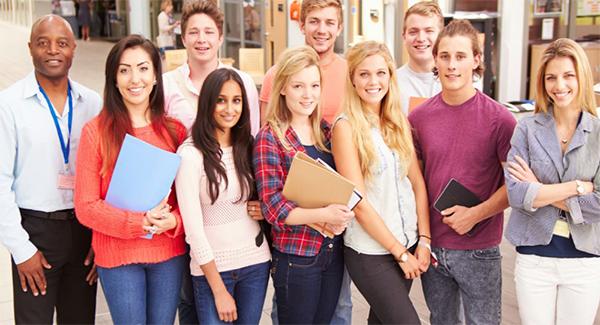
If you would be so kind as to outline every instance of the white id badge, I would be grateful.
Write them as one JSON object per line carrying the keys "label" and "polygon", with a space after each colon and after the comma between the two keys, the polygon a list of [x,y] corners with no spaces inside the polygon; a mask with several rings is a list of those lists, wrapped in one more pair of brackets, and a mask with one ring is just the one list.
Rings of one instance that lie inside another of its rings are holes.
{"label": "white id badge", "polygon": [[63,169],[62,171],[58,173],[57,187],[60,189],[74,190],[75,182],[75,176],[70,173],[70,169],[67,163],[63,165]]}
{"label": "white id badge", "polygon": [[570,234],[569,227],[567,222],[561,219],[558,219],[554,227],[553,234],[566,238],[569,238]]}
{"label": "white id badge", "polygon": [[58,189],[64,189],[73,190],[75,185],[75,176],[61,173],[59,173],[58,176],[58,182],[57,180]]}

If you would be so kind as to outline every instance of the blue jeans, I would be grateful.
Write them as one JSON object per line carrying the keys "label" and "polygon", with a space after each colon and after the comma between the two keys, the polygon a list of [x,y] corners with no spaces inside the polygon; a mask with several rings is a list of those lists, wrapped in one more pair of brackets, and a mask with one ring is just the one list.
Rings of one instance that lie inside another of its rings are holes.
{"label": "blue jeans", "polygon": [[500,248],[496,246],[488,249],[468,250],[453,250],[434,247],[433,251],[437,255],[439,264],[437,268],[431,267],[422,276],[422,285],[427,305],[431,313],[430,319],[431,325],[442,324],[461,324],[461,298],[466,324],[481,324],[492,325],[501,323],[501,287],[502,281]]}
{"label": "blue jeans", "polygon": [[344,266],[344,271],[341,289],[337,305],[332,318],[330,324],[335,325],[348,325],[352,324],[352,308],[351,283],[351,279],[347,270]]}
{"label": "blue jeans", "polygon": [[272,273],[277,303],[278,323],[283,324],[328,324],[331,320],[338,301],[344,272],[342,242],[341,236],[337,236],[333,239],[325,238],[320,251],[316,256],[308,257],[282,253],[275,249],[273,251],[273,262]]}
{"label": "blue jeans", "polygon": [[169,259],[165,262],[148,264],[133,264],[112,268],[106,268],[98,267],[97,270],[100,280],[111,315],[114,324],[173,324],[176,312],[181,284],[181,276],[185,261],[183,255]]}
{"label": "blue jeans", "polygon": [[[346,268],[344,266],[344,272],[340,294],[337,305],[330,323],[332,325],[352,325],[352,312],[351,279]],[[279,325],[278,320],[276,299],[276,295],[273,295],[272,302],[271,318],[273,325]]]}
{"label": "blue jeans", "polygon": [[[268,282],[270,262],[265,262],[233,270],[219,273],[228,291],[234,299],[236,304],[238,319],[233,323],[240,324],[258,324],[260,320]],[[227,324],[220,320],[215,304],[214,297],[208,282],[205,276],[192,276],[194,290],[194,294],[198,318],[201,324]]]}

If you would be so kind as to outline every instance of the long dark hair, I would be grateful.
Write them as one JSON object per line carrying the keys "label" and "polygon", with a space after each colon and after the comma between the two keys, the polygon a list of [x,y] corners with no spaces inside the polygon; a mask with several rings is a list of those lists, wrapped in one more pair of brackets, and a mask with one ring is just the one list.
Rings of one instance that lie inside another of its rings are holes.
{"label": "long dark hair", "polygon": [[149,104],[152,129],[168,143],[171,149],[175,150],[179,144],[176,121],[165,116],[161,61],[158,49],[148,40],[140,35],[132,34],[122,39],[113,46],[106,60],[105,73],[104,100],[104,106],[99,116],[101,141],[101,153],[103,160],[101,175],[103,176],[114,167],[115,162],[126,134],[132,134],[133,130],[132,124],[123,98],[116,85],[117,81],[117,73],[122,55],[128,48],[141,47],[150,56],[155,74],[156,82],[150,94]]}
{"label": "long dark hair", "polygon": [[208,180],[210,197],[213,205],[219,195],[219,183],[224,180],[227,187],[228,180],[222,158],[222,151],[216,136],[218,126],[214,119],[214,111],[223,86],[229,79],[235,82],[240,86],[242,97],[242,111],[239,121],[231,130],[233,149],[233,157],[236,171],[241,187],[241,195],[237,202],[246,200],[253,196],[255,189],[254,176],[251,163],[252,156],[253,140],[251,133],[250,115],[248,101],[243,82],[236,71],[222,67],[209,74],[203,84],[199,97],[197,117],[192,127],[191,132],[194,145],[203,155],[204,169]]}

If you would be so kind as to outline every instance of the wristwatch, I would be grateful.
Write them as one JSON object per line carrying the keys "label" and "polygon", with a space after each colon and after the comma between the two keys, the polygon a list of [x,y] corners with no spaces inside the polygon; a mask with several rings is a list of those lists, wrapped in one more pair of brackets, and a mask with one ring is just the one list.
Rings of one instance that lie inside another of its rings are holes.
{"label": "wristwatch", "polygon": [[576,186],[576,190],[579,196],[585,194],[585,189],[582,182],[578,180],[575,180]]}
{"label": "wristwatch", "polygon": [[407,262],[408,260],[408,252],[406,249],[400,256],[398,260],[398,262],[403,263]]}

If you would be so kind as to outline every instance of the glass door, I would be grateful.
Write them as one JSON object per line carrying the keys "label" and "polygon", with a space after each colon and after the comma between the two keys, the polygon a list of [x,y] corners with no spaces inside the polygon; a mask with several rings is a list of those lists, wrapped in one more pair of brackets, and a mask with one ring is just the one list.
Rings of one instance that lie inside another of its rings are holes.
{"label": "glass door", "polygon": [[235,68],[239,67],[239,48],[263,48],[263,28],[263,0],[221,0],[221,6],[225,13],[224,26],[224,42],[221,51],[221,57],[225,57],[233,59]]}

